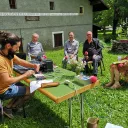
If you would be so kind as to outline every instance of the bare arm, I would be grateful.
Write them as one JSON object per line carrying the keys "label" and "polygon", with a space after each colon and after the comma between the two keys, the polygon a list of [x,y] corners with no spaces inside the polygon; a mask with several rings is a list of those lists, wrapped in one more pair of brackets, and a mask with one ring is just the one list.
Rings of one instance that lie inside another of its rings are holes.
{"label": "bare arm", "polygon": [[22,80],[27,77],[32,76],[30,75],[34,74],[34,71],[30,70],[28,71],[24,74],[16,77],[10,77],[8,73],[4,72],[6,73],[0,73],[1,83],[3,83],[7,85],[11,85],[12,84],[20,81],[21,80]]}
{"label": "bare arm", "polygon": [[14,59],[14,63],[25,67],[34,68],[38,73],[40,66],[39,65],[30,63],[30,62],[24,60],[19,58],[20,57],[15,56]]}

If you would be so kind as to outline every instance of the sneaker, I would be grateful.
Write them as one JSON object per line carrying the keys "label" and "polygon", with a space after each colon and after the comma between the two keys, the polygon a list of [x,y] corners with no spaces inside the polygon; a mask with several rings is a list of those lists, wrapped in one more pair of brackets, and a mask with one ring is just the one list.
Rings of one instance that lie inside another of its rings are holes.
{"label": "sneaker", "polygon": [[12,114],[12,109],[5,107],[3,109],[4,116],[5,115],[11,119],[15,118],[14,117]]}

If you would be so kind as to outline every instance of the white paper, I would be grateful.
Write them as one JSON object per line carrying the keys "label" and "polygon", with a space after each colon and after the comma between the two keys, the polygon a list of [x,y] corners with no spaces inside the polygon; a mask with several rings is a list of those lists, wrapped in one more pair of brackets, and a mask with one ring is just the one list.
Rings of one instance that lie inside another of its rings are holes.
{"label": "white paper", "polygon": [[107,123],[105,127],[106,128],[124,128],[122,126],[118,126],[110,123]]}
{"label": "white paper", "polygon": [[41,84],[46,83],[50,83],[54,81],[52,80],[42,80],[38,81],[34,81],[30,82],[30,93],[34,92],[36,90],[41,87]]}
{"label": "white paper", "polygon": [[37,78],[38,77],[43,77],[45,75],[41,74],[35,74],[33,75]]}

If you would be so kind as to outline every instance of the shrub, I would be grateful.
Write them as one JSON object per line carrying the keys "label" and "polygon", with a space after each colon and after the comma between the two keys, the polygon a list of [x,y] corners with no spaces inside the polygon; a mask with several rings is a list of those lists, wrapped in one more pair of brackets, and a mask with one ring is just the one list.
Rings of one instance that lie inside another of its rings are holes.
{"label": "shrub", "polygon": [[117,38],[117,35],[105,35],[104,38],[104,42],[106,43],[110,43],[111,41],[112,40]]}

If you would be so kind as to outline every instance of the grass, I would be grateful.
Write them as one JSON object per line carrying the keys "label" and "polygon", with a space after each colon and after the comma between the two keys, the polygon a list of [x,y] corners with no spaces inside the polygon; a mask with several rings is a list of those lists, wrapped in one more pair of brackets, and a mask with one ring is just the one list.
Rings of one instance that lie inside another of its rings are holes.
{"label": "grass", "polygon": [[[113,38],[112,34],[112,30],[106,30],[106,31],[105,35],[104,35],[102,30],[98,31],[98,38],[102,40],[105,40],[105,38],[109,38],[111,40]],[[120,27],[118,27],[116,33],[118,36],[116,38],[117,40],[121,40],[122,39],[127,40],[128,38],[128,36],[126,35],[123,36],[122,33],[122,28]]]}
{"label": "grass", "polygon": [[[100,85],[84,93],[84,112],[85,118],[84,116],[85,127],[86,125],[86,120],[90,117],[97,117],[100,119],[99,124],[99,128],[104,128],[107,122],[114,123],[112,124],[120,125],[126,128],[128,127],[128,88],[127,84],[122,88],[118,90],[113,90],[105,89],[102,87],[105,83],[109,81],[110,76],[109,71],[109,66],[112,62],[117,60],[117,54],[114,54],[109,51],[110,49],[107,44],[102,43],[104,44],[105,48],[103,49],[104,61],[106,70],[103,72],[103,76],[101,76],[99,71],[98,77],[100,81]],[[37,90],[35,95],[29,102],[26,106],[27,118],[24,119],[22,116],[22,112],[20,113],[15,114],[15,118],[12,120],[5,118],[5,123],[4,125],[0,125],[0,128],[63,128],[68,125],[68,101],[65,101],[59,104],[56,104],[45,96],[40,93]],[[73,101],[73,115],[72,128],[80,128],[80,106],[79,102],[76,97]],[[49,51],[46,53],[48,57],[52,59],[56,65],[61,66],[61,62],[64,54],[63,55],[63,50],[59,50]],[[79,52],[79,56],[82,56],[82,43],[80,46]],[[118,55],[125,56],[124,54],[120,54]]]}

